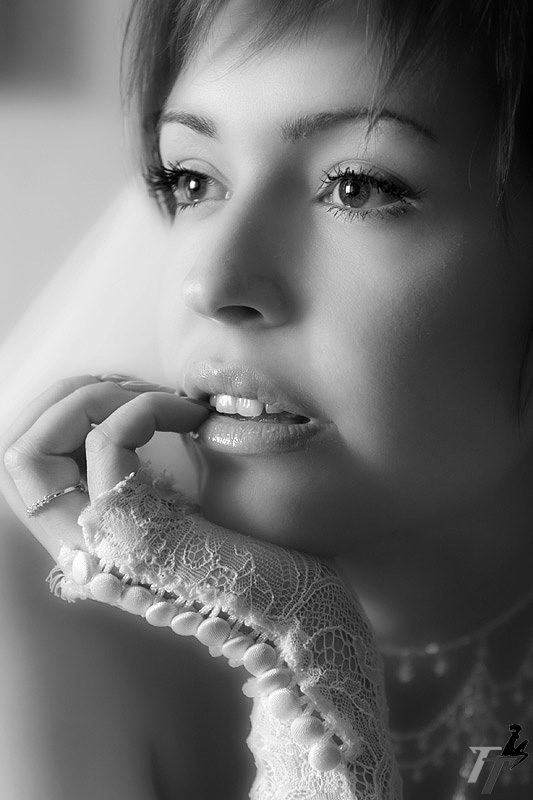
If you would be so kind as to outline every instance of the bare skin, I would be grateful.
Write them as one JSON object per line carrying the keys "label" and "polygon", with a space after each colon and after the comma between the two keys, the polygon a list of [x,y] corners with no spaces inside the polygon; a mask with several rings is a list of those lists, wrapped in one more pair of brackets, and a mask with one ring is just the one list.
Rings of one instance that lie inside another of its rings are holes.
{"label": "bare skin", "polygon": [[[506,238],[494,200],[494,175],[490,168],[492,112],[475,65],[464,59],[443,75],[413,76],[390,102],[394,115],[411,117],[436,138],[384,119],[367,141],[365,126],[349,119],[317,136],[280,138],[279,130],[300,115],[369,104],[374,69],[365,58],[360,25],[343,3],[312,42],[277,47],[245,62],[240,57],[249,32],[245,24],[241,38],[227,35],[240,30],[242,3],[232,1],[211,39],[177,79],[165,107],[170,117],[161,134],[161,156],[167,167],[177,161],[206,177],[199,203],[175,219],[176,248],[170,253],[161,319],[163,352],[168,382],[179,391],[189,365],[203,358],[220,365],[229,360],[258,366],[281,385],[293,385],[334,428],[331,438],[282,457],[240,458],[197,444],[203,465],[202,506],[214,522],[286,545],[341,558],[382,637],[403,645],[453,638],[491,619],[529,590],[531,557],[533,406],[525,403],[533,372],[526,355],[533,306],[531,198],[517,157],[510,180],[510,226]],[[23,505],[80,477],[78,465],[68,454],[86,446],[91,492],[107,489],[136,466],[135,449],[155,427],[183,432],[200,423],[202,412],[179,400],[139,399],[87,376],[51,390],[24,413],[2,448],[7,452],[2,487],[17,515],[51,554],[56,554],[59,538],[75,540],[75,521],[84,500],[75,494],[62,499],[29,524],[23,517]],[[325,188],[320,179],[348,164],[355,170],[369,165],[413,188],[399,214],[394,195],[374,191],[364,208],[374,214],[347,218],[338,182]],[[393,724],[409,726],[414,708],[445,700],[442,684],[420,685],[406,705],[397,686],[390,685]],[[407,800],[449,800],[440,775],[428,785],[408,788]],[[219,138],[201,135],[175,118],[183,110],[215,121]],[[501,716],[515,722],[516,709],[510,706]],[[512,671],[515,655],[507,650],[506,671]],[[427,89],[437,80],[437,97]],[[451,764],[447,781],[457,773]]]}
{"label": "bare skin", "polygon": [[[170,800],[177,791],[202,797],[244,798],[251,781],[250,758],[242,744],[247,731],[248,703],[240,691],[242,677],[219,662],[206,658],[203,649],[133,623],[104,608],[88,608],[74,617],[48,596],[41,577],[47,565],[27,549],[27,542],[5,538],[3,543],[7,556],[3,563],[11,565],[2,584],[10,598],[1,609],[13,609],[3,622],[5,652],[9,654],[6,705],[22,722],[15,730],[14,753],[32,751],[35,766],[29,773],[16,757],[7,760],[3,774],[20,800],[31,800],[38,785],[40,796],[60,800],[76,794],[77,798],[126,796],[143,800]],[[28,522],[23,508],[31,496],[47,494],[54,481],[67,485],[85,477],[93,495],[112,487],[120,478],[139,467],[135,449],[157,429],[185,430],[196,427],[206,415],[205,410],[173,395],[150,393],[140,396],[87,375],[59,383],[37,399],[9,432],[18,443],[4,455],[10,471],[2,474],[2,489],[12,500],[15,512],[55,560],[61,540],[74,546],[84,545],[76,519],[87,500],[80,494],[67,495]],[[20,670],[20,629],[26,630],[24,663],[33,665],[28,672]],[[87,475],[72,457],[86,441]],[[212,753],[212,770],[201,769],[205,752]],[[21,581],[14,580],[13,564],[21,560]],[[36,574],[24,577],[24,571],[31,571],[32,560],[37,561]],[[94,768],[87,774],[87,752]],[[90,427],[103,422],[103,428]]]}

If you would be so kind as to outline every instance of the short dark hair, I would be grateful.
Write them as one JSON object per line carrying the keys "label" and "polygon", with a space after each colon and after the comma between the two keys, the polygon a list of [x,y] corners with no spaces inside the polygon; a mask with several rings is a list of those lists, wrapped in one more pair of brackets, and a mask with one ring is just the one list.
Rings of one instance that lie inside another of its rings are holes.
{"label": "short dark hair", "polygon": [[[513,154],[517,146],[524,155],[530,153],[533,133],[531,118],[533,103],[533,70],[528,46],[531,38],[533,12],[531,0],[378,0],[366,0],[368,45],[379,55],[376,86],[381,85],[375,96],[376,115],[388,91],[400,82],[406,71],[435,59],[446,59],[459,49],[478,53],[493,102],[496,127],[494,162],[498,202],[503,197]],[[227,0],[133,0],[126,31],[124,70],[124,94],[134,111],[134,126],[140,145],[142,169],[148,170],[159,161],[157,126],[160,113],[180,70],[206,36],[216,15]],[[304,34],[321,13],[326,12],[337,0],[263,0],[264,6],[262,25],[250,48],[269,47],[283,36]],[[354,0],[354,10],[365,0]]]}

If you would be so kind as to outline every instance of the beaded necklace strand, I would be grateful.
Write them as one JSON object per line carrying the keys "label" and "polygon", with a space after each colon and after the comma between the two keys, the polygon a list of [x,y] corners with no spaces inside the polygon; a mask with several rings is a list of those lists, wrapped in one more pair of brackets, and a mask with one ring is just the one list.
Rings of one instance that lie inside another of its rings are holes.
{"label": "beaded necklace strand", "polygon": [[[409,732],[392,732],[399,768],[415,782],[420,782],[431,770],[441,767],[464,748],[468,750],[459,768],[459,780],[452,800],[465,800],[468,780],[476,757],[469,749],[469,745],[503,745],[508,735],[509,720],[501,721],[497,715],[499,706],[516,707],[516,715],[524,725],[533,719],[533,629],[530,630],[527,650],[513,677],[507,680],[497,680],[491,673],[488,662],[488,638],[533,603],[533,591],[509,609],[487,624],[468,634],[443,644],[432,642],[425,646],[408,648],[383,645],[380,650],[384,656],[393,660],[395,677],[400,683],[408,684],[415,680],[421,663],[428,664],[436,677],[441,678],[448,673],[452,654],[472,646],[477,647],[474,663],[452,700],[429,723]],[[516,773],[516,780],[528,785],[533,777],[532,759],[527,759]],[[502,784],[510,783],[514,776],[509,770],[502,773]]]}

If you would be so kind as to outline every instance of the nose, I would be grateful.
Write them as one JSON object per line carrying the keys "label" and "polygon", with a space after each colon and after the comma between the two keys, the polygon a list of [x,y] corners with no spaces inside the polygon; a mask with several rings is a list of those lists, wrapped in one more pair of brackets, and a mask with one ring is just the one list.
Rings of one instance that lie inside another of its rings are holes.
{"label": "nose", "polygon": [[194,245],[195,252],[194,263],[183,283],[182,289],[185,305],[196,314],[220,323],[250,327],[267,328],[280,326],[286,323],[291,315],[291,303],[285,278],[282,273],[284,263],[289,255],[286,251],[282,256],[274,228],[264,216],[253,221],[249,213],[240,213],[229,209],[220,212],[216,219],[203,220],[207,225],[197,227]]}

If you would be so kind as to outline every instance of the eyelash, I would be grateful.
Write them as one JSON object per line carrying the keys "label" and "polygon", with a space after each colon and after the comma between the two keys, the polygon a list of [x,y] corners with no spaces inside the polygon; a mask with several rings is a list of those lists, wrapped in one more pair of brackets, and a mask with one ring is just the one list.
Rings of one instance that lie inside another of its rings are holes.
{"label": "eyelash", "polygon": [[178,203],[175,197],[175,192],[180,178],[186,175],[203,180],[210,184],[214,182],[212,178],[200,172],[190,168],[185,168],[177,162],[168,166],[161,164],[151,166],[144,175],[144,179],[151,197],[155,199],[161,208],[162,206],[172,219],[179,213],[190,208],[194,208],[194,204]]}
{"label": "eyelash", "polygon": [[381,219],[400,216],[407,212],[414,207],[414,202],[423,196],[423,191],[416,189],[411,189],[401,182],[375,171],[371,167],[354,169],[353,167],[337,168],[332,173],[324,172],[323,182],[329,191],[321,191],[320,200],[332,193],[335,187],[350,179],[359,182],[365,181],[379,193],[387,194],[394,198],[394,203],[378,207],[363,209],[344,207],[331,204],[326,209],[327,213],[331,213],[337,218],[341,218],[346,222],[357,220],[364,221],[368,218]]}
{"label": "eyelash", "polygon": [[[324,172],[323,185],[329,190],[320,192],[319,201],[330,195],[337,186],[350,179],[356,181],[366,181],[371,187],[380,193],[387,194],[394,198],[394,203],[380,207],[363,209],[345,207],[323,202],[327,212],[346,222],[357,220],[364,221],[368,218],[381,219],[400,216],[413,208],[414,202],[424,196],[421,190],[411,189],[404,184],[369,168],[364,168],[340,167],[331,172]],[[178,162],[167,166],[160,164],[152,166],[144,176],[149,193],[167,213],[172,220],[178,213],[197,207],[195,203],[178,203],[175,196],[176,189],[180,178],[186,175],[204,181],[209,185],[215,183],[214,179],[205,174],[190,168],[184,167]]]}

